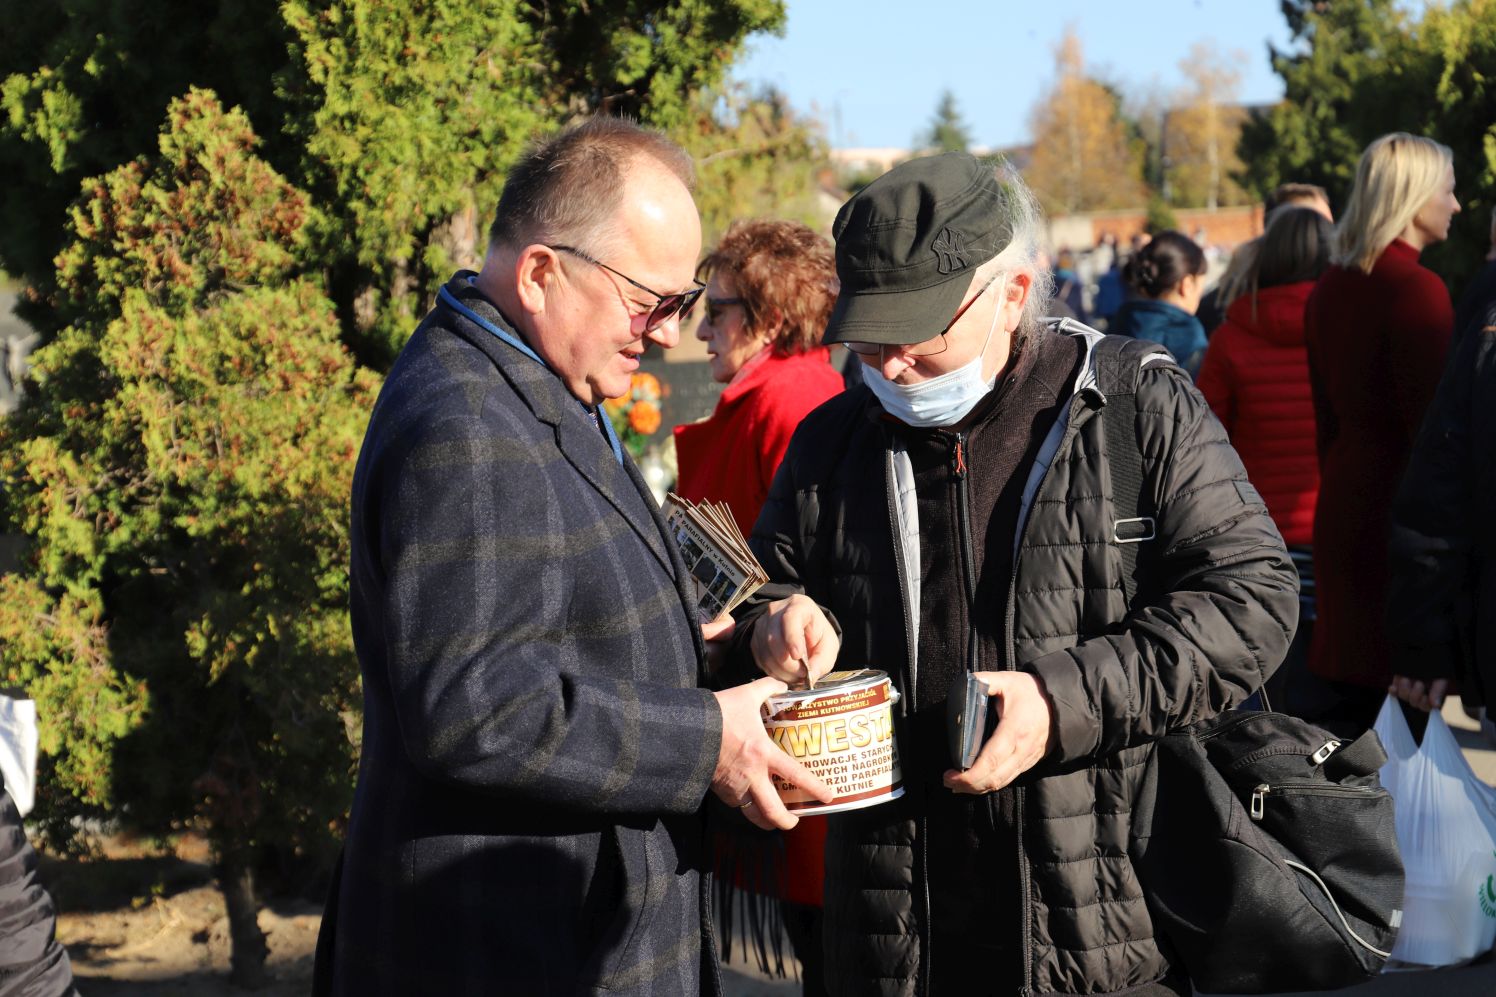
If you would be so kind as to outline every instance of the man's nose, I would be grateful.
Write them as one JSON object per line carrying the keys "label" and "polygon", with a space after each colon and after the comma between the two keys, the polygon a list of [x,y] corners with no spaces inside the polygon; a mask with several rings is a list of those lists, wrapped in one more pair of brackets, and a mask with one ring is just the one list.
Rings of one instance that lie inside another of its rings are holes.
{"label": "man's nose", "polygon": [[884,345],[880,350],[879,361],[878,365],[885,379],[891,381],[914,365],[914,360],[905,353],[903,349],[897,346]]}
{"label": "man's nose", "polygon": [[680,338],[680,314],[678,313],[672,315],[646,334],[646,338],[652,340],[665,349],[671,349],[678,345]]}

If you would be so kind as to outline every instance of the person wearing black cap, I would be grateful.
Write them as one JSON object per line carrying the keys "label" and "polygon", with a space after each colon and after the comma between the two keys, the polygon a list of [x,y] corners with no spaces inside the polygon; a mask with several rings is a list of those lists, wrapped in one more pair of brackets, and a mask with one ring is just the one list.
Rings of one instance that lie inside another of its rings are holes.
{"label": "person wearing black cap", "polygon": [[[739,616],[730,665],[791,681],[817,677],[832,666],[886,669],[902,694],[896,725],[906,793],[898,800],[830,815],[825,892],[826,979],[833,994],[1189,993],[1154,932],[1129,855],[1131,809],[1153,740],[1245,700],[1281,660],[1297,619],[1297,578],[1277,531],[1216,420],[1183,371],[1156,345],[1103,335],[1073,321],[1044,320],[1048,275],[1035,265],[1044,232],[1032,194],[1008,168],[955,152],[903,163],[857,194],[840,210],[834,226],[840,293],[825,336],[861,356],[865,383],[823,404],[803,421],[790,446],[750,542],[772,581]],[[954,769],[947,737],[947,701],[972,672],[987,684],[993,727],[971,768]],[[1130,479],[1107,456],[1108,438],[1133,448]],[[1134,512],[1114,502],[1119,480],[1132,480]]]}

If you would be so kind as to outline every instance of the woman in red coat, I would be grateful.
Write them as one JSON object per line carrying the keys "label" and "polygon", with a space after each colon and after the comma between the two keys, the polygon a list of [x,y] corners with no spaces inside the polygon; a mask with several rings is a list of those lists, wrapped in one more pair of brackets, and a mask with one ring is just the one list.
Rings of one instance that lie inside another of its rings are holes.
{"label": "woman in red coat", "polygon": [[675,429],[679,473],[676,491],[687,499],[727,501],[744,536],[749,535],[795,428],[806,414],[842,389],[843,383],[819,340],[838,290],[831,245],[807,227],[793,222],[757,220],[732,224],[719,246],[704,259],[701,270],[708,281],[705,297],[706,313],[695,334],[708,345],[714,380],[726,385],[712,415],[703,421]]}
{"label": "woman in red coat", "polygon": [[1318,210],[1287,205],[1272,214],[1266,233],[1256,243],[1238,284],[1240,296],[1226,302],[1227,316],[1212,336],[1196,383],[1222,424],[1287,544],[1301,579],[1300,624],[1287,658],[1268,686],[1273,708],[1298,715],[1316,708],[1322,696],[1305,670],[1316,611],[1311,547],[1319,476],[1314,410],[1304,329],[1305,302],[1328,264],[1333,231],[1330,221]]}
{"label": "woman in red coat", "polygon": [[[802,224],[782,221],[736,222],[701,265],[707,280],[706,313],[695,334],[708,345],[714,379],[726,385],[710,418],[675,430],[679,475],[676,490],[686,499],[727,501],[740,530],[749,535],[794,431],[806,413],[842,390],[843,383],[820,340],[838,290],[831,244]],[[719,883],[772,893],[779,898],[781,915],[799,961],[806,995],[825,993],[821,972],[821,915],[826,827],[824,817],[809,816],[784,835],[783,861],[767,863],[773,870],[765,883],[760,859],[774,849],[746,847],[740,835],[718,835],[719,865],[736,866],[736,870],[719,868]],[[725,896],[719,906],[730,912],[733,903]],[[768,844],[750,830],[750,843]]]}
{"label": "woman in red coat", "polygon": [[1371,726],[1392,677],[1383,623],[1391,504],[1423,416],[1439,380],[1453,327],[1453,309],[1444,283],[1417,261],[1423,248],[1446,239],[1452,217],[1458,210],[1451,150],[1429,139],[1395,132],[1375,140],[1363,153],[1329,267],[1310,296],[1306,311],[1307,344],[1316,415],[1321,484],[1313,537],[1319,613],[1310,653],[1310,670],[1334,683],[1343,700],[1336,709],[1318,719],[1325,726],[1355,734]]}

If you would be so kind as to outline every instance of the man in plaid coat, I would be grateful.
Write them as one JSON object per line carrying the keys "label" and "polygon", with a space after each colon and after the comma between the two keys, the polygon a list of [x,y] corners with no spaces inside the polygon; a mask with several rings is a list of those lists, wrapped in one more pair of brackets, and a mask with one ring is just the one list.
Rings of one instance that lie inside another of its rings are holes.
{"label": "man in plaid coat", "polygon": [[482,273],[457,273],[406,346],[383,388],[364,441],[352,495],[352,626],[363,673],[365,704],[362,758],[347,840],[319,942],[316,989],[335,994],[691,994],[720,991],[704,885],[699,811],[709,788],[764,828],[794,825],[772,789],[771,772],[812,787],[820,783],[767,739],[757,712],[763,700],[786,686],[770,678],[716,694],[701,687],[705,644],[681,558],[641,477],[613,434],[599,403],[626,392],[648,341],[675,346],[681,314],[700,292],[693,276],[701,239],[689,158],[664,138],[617,119],[596,118],[535,148],[507,177]]}

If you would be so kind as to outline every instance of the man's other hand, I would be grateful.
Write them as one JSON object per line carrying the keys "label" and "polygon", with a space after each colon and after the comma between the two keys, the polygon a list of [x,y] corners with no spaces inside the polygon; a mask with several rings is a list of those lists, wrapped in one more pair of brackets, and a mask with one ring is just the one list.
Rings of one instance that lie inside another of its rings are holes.
{"label": "man's other hand", "polygon": [[701,624],[701,630],[706,646],[706,669],[708,675],[715,675],[725,663],[728,651],[728,642],[735,629],[735,620],[730,614],[724,613],[714,620]]}
{"label": "man's other hand", "polygon": [[767,675],[793,685],[814,682],[834,668],[840,643],[834,628],[816,603],[805,595],[798,594],[770,603],[767,612],[755,622],[750,644],[759,669]]}
{"label": "man's other hand", "polygon": [[1394,676],[1389,687],[1389,692],[1404,702],[1424,712],[1429,712],[1442,708],[1449,689],[1449,680],[1440,678],[1428,683],[1403,676]]}
{"label": "man's other hand", "polygon": [[833,792],[803,765],[776,745],[764,728],[761,711],[763,704],[769,697],[787,691],[786,683],[773,678],[763,678],[754,682],[715,693],[723,716],[722,741],[711,790],[727,805],[741,809],[749,821],[766,830],[793,828],[799,819],[783,805],[773,784],[772,775],[778,775],[826,803],[832,799]]}
{"label": "man's other hand", "polygon": [[985,743],[972,767],[964,772],[953,769],[944,773],[943,784],[955,793],[984,794],[1004,787],[1039,762],[1048,751],[1052,732],[1052,707],[1041,682],[1036,676],[1023,672],[977,672],[975,676],[987,684],[990,696],[998,699],[998,723],[992,735]]}

